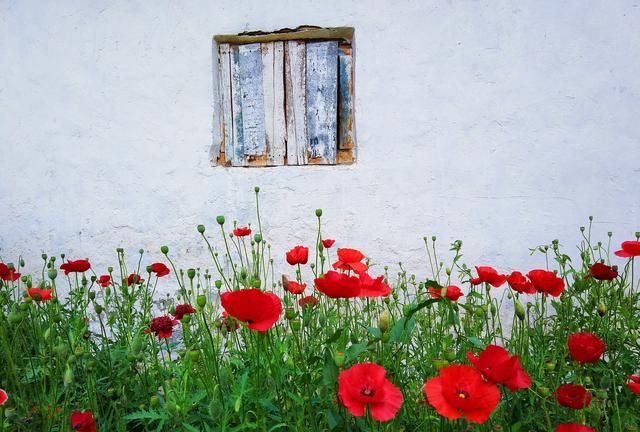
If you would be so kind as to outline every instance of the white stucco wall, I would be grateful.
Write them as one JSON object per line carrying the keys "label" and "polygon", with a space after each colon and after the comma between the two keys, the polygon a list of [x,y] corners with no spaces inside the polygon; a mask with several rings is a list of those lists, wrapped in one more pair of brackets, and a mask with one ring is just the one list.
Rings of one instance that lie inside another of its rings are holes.
{"label": "white stucco wall", "polygon": [[[616,244],[640,228],[640,4],[637,0],[567,1],[260,1],[236,0],[214,1],[54,1],[0,0],[0,243],[2,258],[10,261],[23,252],[33,270],[42,251],[91,258],[97,272],[115,261],[114,249],[120,245],[135,253],[141,246],[160,259],[159,245],[168,244],[182,266],[210,263],[195,228],[199,222],[215,229],[215,215],[225,214],[229,220],[253,221],[253,185],[262,185],[263,215],[276,256],[297,243],[310,244],[314,237],[314,208],[325,209],[326,235],[363,250],[380,263],[406,262],[409,269],[425,274],[422,236],[436,234],[444,243],[463,238],[466,263],[525,269],[544,263],[541,257],[529,257],[528,248],[561,237],[570,252],[588,215],[595,215],[595,233],[603,237],[612,229]],[[356,27],[356,117],[358,163],[349,167],[290,167],[251,169],[212,167],[207,156],[212,138],[212,35],[219,33],[278,29],[303,24],[326,26],[350,25]]]}

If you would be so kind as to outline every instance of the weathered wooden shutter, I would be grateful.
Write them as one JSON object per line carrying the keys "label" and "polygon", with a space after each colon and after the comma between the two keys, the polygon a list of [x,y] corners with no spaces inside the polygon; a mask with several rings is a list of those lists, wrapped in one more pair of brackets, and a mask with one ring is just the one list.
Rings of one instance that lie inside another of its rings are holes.
{"label": "weathered wooden shutter", "polygon": [[355,147],[353,113],[353,81],[352,28],[321,29],[305,27],[291,31],[223,36],[215,36],[218,73],[218,88],[216,122],[220,127],[220,140],[214,143],[212,151],[213,162],[227,166],[267,166],[321,164],[327,165],[352,163],[355,159]]}

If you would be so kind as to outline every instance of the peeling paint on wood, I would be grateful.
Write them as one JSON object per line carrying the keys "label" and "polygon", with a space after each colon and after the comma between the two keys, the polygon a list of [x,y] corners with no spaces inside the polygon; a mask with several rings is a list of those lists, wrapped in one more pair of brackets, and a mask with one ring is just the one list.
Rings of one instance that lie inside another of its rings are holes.
{"label": "peeling paint on wood", "polygon": [[233,155],[233,142],[232,119],[231,84],[230,47],[228,44],[220,44],[218,52],[218,78],[219,86],[220,108],[219,112],[221,127],[221,147],[227,159],[227,164],[231,164],[231,155]]}
{"label": "peeling paint on wood", "polygon": [[338,120],[338,149],[352,149],[354,146],[354,139],[353,122],[354,114],[353,97],[354,93],[353,80],[353,69],[352,48],[348,45],[340,45],[338,52],[338,97],[338,111],[339,115]]}
{"label": "peeling paint on wood", "polygon": [[266,154],[265,133],[265,123],[263,92],[262,67],[262,57],[260,48],[260,44],[252,44],[248,45],[240,45],[239,50],[240,78],[243,132],[243,151],[245,156],[260,156]]}
{"label": "peeling paint on wood", "polygon": [[262,55],[262,66],[265,124],[265,133],[267,157],[267,165],[273,166],[278,165],[283,165],[286,151],[286,132],[284,75],[284,42],[274,42],[264,43],[261,45]]}
{"label": "peeling paint on wood", "polygon": [[287,146],[287,165],[303,165],[307,163],[307,154],[306,150],[307,134],[306,99],[306,54],[305,43],[302,41],[287,41],[285,51],[285,80],[286,102]]}
{"label": "peeling paint on wood", "polygon": [[243,128],[242,105],[241,101],[242,97],[240,78],[240,55],[238,46],[232,46],[231,51],[231,89],[232,111],[233,150],[232,154],[226,155],[227,160],[231,160],[233,166],[243,166],[245,162],[243,146],[244,141],[243,136]]}

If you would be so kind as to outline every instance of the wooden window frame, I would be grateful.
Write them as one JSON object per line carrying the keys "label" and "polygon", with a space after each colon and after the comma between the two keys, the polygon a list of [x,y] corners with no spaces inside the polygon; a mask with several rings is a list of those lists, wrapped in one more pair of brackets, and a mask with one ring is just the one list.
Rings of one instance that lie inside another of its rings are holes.
{"label": "wooden window frame", "polygon": [[[354,29],[350,27],[323,28],[302,26],[295,29],[284,29],[273,32],[253,32],[230,35],[217,35],[213,37],[216,75],[215,94],[214,125],[217,129],[211,151],[211,164],[229,167],[248,167],[302,165],[346,165],[354,163],[356,159],[354,116],[354,56],[353,43]],[[336,72],[334,77],[326,71],[334,68]]]}

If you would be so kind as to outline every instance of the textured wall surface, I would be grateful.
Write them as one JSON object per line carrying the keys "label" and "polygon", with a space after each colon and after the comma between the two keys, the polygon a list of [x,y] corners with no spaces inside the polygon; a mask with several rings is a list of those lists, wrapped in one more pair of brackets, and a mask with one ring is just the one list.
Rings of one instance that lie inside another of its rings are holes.
{"label": "textured wall surface", "polygon": [[[594,233],[604,238],[611,229],[616,244],[640,228],[640,5],[637,0],[581,1],[314,1],[83,1],[0,0],[0,253],[6,262],[23,253],[33,270],[42,251],[91,258],[98,273],[114,262],[116,246],[133,252],[142,247],[152,252],[148,259],[160,259],[159,245],[168,244],[182,266],[210,264],[195,226],[204,222],[212,232],[218,213],[241,222],[253,221],[253,185],[263,186],[263,219],[275,256],[282,256],[290,245],[313,242],[316,207],[325,209],[326,235],[362,249],[378,263],[402,262],[422,276],[427,274],[422,236],[437,234],[443,244],[462,238],[467,264],[493,264],[504,270],[543,265],[542,256],[529,257],[528,248],[559,237],[574,255],[579,226],[595,215]],[[349,167],[288,167],[253,169],[211,167],[207,154],[212,140],[213,89],[212,35],[302,25],[355,26],[357,164]]]}

